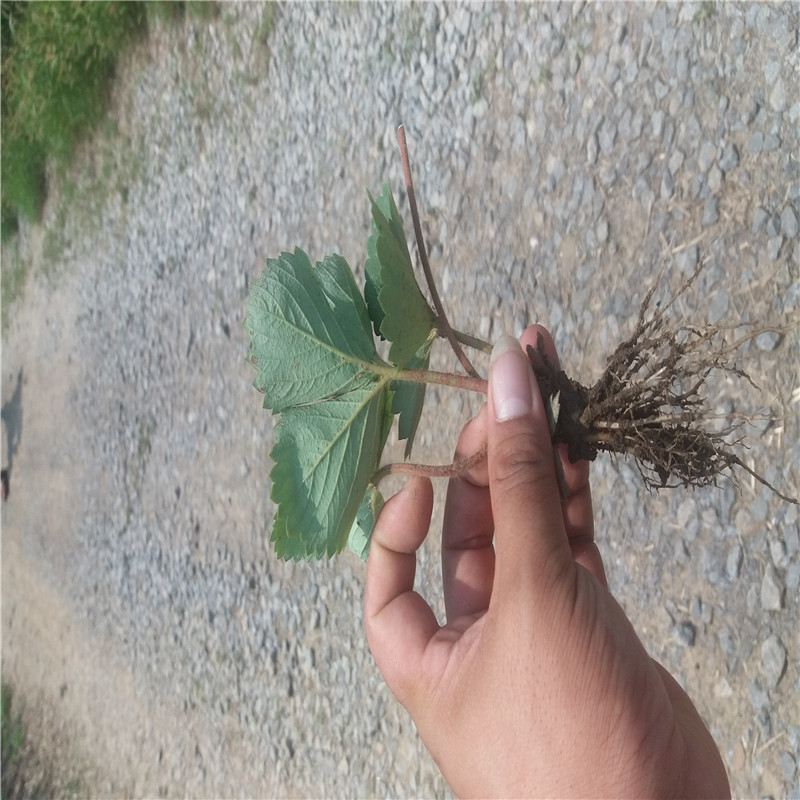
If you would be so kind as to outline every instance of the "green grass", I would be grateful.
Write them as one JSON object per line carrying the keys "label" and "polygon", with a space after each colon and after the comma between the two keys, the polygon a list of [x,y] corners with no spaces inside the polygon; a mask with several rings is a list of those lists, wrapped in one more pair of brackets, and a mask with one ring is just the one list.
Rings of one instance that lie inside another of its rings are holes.
{"label": "green grass", "polygon": [[45,168],[49,159],[63,165],[68,163],[80,138],[103,118],[106,112],[118,54],[123,46],[146,29],[146,9],[143,3],[104,2],[53,2],[31,3],[14,0],[2,0],[2,226],[4,236],[14,232],[20,215],[34,222],[41,212],[46,192]]}
{"label": "green grass", "polygon": [[78,142],[106,116],[118,55],[124,47],[146,33],[148,26],[159,20],[169,23],[181,21],[187,12],[201,19],[211,19],[219,12],[216,3],[193,0],[165,2],[87,2],[83,0],[32,2],[24,0],[2,0],[2,196],[2,234],[4,240],[17,229],[20,216],[34,222],[39,218],[46,195],[46,166],[51,161],[60,166],[68,164]]}
{"label": "green grass", "polygon": [[3,800],[22,800],[26,798],[71,798],[86,797],[88,790],[84,775],[77,761],[70,755],[67,763],[54,763],[47,746],[52,743],[39,742],[29,734],[18,706],[17,698],[9,684],[4,681],[2,685],[2,773],[0,781]]}
{"label": "green grass", "polygon": [[[193,0],[166,2],[87,2],[80,0],[65,2],[28,2],[24,0],[4,0],[0,1],[2,40],[2,98],[0,232],[4,244],[18,231],[20,218],[34,223],[40,219],[47,194],[47,174],[66,175],[78,142],[105,123],[118,56],[125,47],[138,40],[153,26],[179,24],[187,14],[208,21],[218,14],[217,3]],[[7,308],[25,287],[25,269],[13,259],[4,260],[2,272],[2,314],[5,327]]]}
{"label": "green grass", "polygon": [[[1,689],[2,726],[0,732],[2,747],[2,763],[4,770],[12,765],[19,756],[25,740],[21,718],[18,713],[15,717],[12,712],[13,702],[13,692],[7,683],[3,682]],[[6,788],[4,783],[3,787],[2,796],[6,798]]]}

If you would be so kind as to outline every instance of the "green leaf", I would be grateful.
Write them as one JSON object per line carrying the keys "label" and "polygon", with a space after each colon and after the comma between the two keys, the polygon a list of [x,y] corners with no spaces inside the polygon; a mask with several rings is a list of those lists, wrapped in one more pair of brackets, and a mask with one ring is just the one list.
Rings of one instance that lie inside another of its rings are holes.
{"label": "green leaf", "polygon": [[385,502],[381,493],[374,485],[370,484],[367,489],[349,534],[348,543],[349,548],[365,562],[367,559],[372,533],[379,514]]}
{"label": "green leaf", "polygon": [[265,394],[264,407],[281,414],[273,450],[272,497],[278,506],[271,537],[278,556],[297,560],[330,556],[342,549],[382,452],[391,424],[392,390],[375,348],[367,310],[345,259],[333,255],[313,267],[306,254],[299,249],[268,261],[266,271],[254,282],[244,325],[251,338],[248,360],[257,368],[256,387]]}
{"label": "green leaf", "polygon": [[376,201],[369,192],[373,219],[373,231],[367,243],[368,257],[365,266],[366,279],[365,294],[369,314],[374,324],[376,332],[391,342],[389,357],[396,366],[405,367],[425,343],[436,328],[436,317],[417,284],[401,220],[388,184],[386,184],[380,197]]}
{"label": "green leaf", "polygon": [[[398,422],[398,438],[406,440],[404,455],[406,459],[410,456],[416,432],[422,412],[426,387],[425,383],[417,383],[405,381],[393,381],[392,388],[394,395],[392,402],[392,412],[399,415]],[[435,337],[433,333],[428,340],[410,360],[407,365],[408,369],[415,369],[428,370],[430,354]]]}
{"label": "green leaf", "polygon": [[370,480],[375,473],[384,443],[390,393],[380,381],[368,386],[319,403],[291,408],[283,412],[276,433],[277,439],[271,455],[275,463],[271,474],[273,500],[279,505],[271,537],[278,557],[297,559],[335,555],[343,549]]}
{"label": "green leaf", "polygon": [[263,406],[277,412],[295,405],[312,402],[347,391],[374,380],[366,371],[370,364],[379,363],[364,303],[355,285],[349,266],[341,256],[331,256],[314,268],[305,252],[297,248],[293,254],[284,253],[277,259],[268,259],[266,271],[253,283],[244,325],[251,338],[248,360],[258,370],[254,385],[265,394]]}

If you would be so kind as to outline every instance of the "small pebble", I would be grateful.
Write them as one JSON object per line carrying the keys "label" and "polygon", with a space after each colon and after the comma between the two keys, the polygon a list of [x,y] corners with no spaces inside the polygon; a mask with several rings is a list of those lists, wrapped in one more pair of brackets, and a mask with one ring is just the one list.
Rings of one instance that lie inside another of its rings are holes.
{"label": "small pebble", "polygon": [[753,217],[753,222],[751,232],[754,234],[758,233],[766,224],[770,217],[767,211],[761,207],[756,207]]}
{"label": "small pebble", "polygon": [[791,239],[797,236],[799,228],[798,219],[794,211],[790,206],[786,206],[780,216],[781,228],[782,233],[787,239]]}
{"label": "small pebble", "polygon": [[724,177],[720,168],[715,164],[713,164],[708,171],[707,178],[707,184],[710,191],[715,192],[720,188]]}
{"label": "small pebble", "polygon": [[675,255],[675,263],[682,275],[691,275],[695,270],[697,266],[699,258],[699,248],[696,244],[681,251]]}
{"label": "small pebble", "polygon": [[693,647],[696,639],[696,629],[693,623],[685,620],[684,622],[677,624],[673,627],[673,636],[682,646]]}
{"label": "small pebble", "polygon": [[762,152],[764,145],[764,134],[759,131],[755,131],[749,138],[747,144],[747,148],[750,153],[755,154]]}
{"label": "small pebble", "polygon": [[800,562],[794,560],[788,567],[786,575],[786,586],[789,591],[794,592],[797,590],[800,585]]}
{"label": "small pebble", "polygon": [[729,550],[726,562],[726,573],[731,580],[738,578],[743,560],[743,548],[738,543]]}
{"label": "small pebble", "polygon": [[772,561],[776,568],[780,569],[784,569],[788,566],[789,560],[784,543],[780,540],[776,540],[772,539],[769,544]]}
{"label": "small pebble", "polygon": [[776,571],[772,564],[768,564],[762,580],[760,596],[762,609],[770,611],[778,611],[783,608],[784,596],[784,588]]}
{"label": "small pebble", "polygon": [[786,88],[782,78],[778,78],[775,83],[769,95],[769,101],[774,111],[781,112],[785,110],[787,101]]}
{"label": "small pebble", "polygon": [[728,292],[724,289],[717,289],[712,295],[709,306],[709,320],[713,325],[722,320],[728,312],[729,306],[729,297]]}
{"label": "small pebble", "polygon": [[783,238],[780,236],[776,236],[769,239],[767,243],[767,257],[772,262],[776,261],[783,243]]}
{"label": "small pebble", "polygon": [[767,741],[772,738],[774,731],[770,712],[766,706],[761,708],[756,716],[756,723],[762,740]]}
{"label": "small pebble", "polygon": [[682,166],[685,157],[682,151],[678,150],[674,150],[668,160],[668,168],[673,176]]}
{"label": "small pebble", "polygon": [[719,202],[716,195],[711,195],[706,201],[703,211],[701,225],[705,227],[715,224],[719,219]]}
{"label": "small pebble", "polygon": [[764,70],[766,86],[771,86],[777,78],[780,71],[780,62],[771,59],[765,66]]}
{"label": "small pebble", "polygon": [[739,159],[738,151],[735,145],[731,144],[726,145],[720,158],[718,164],[723,173],[727,174],[738,165]]}
{"label": "small pebble", "polygon": [[758,678],[753,678],[749,686],[749,696],[751,704],[757,709],[761,709],[769,705],[769,697]]}
{"label": "small pebble", "polygon": [[716,157],[717,149],[716,145],[710,141],[705,141],[701,147],[698,157],[698,166],[702,172],[706,172],[711,166],[713,164]]}
{"label": "small pebble", "polygon": [[778,214],[773,214],[768,218],[766,225],[766,233],[770,239],[781,235],[781,220]]}
{"label": "small pebble", "polygon": [[756,345],[760,350],[768,352],[774,351],[778,346],[782,339],[782,334],[775,331],[766,331],[758,336],[756,339]]}
{"label": "small pebble", "polygon": [[782,642],[778,636],[773,634],[764,641],[761,646],[761,656],[768,687],[770,689],[775,689],[783,676],[787,660],[786,650]]}
{"label": "small pebble", "polygon": [[785,779],[791,782],[794,778],[796,770],[796,763],[795,759],[791,753],[784,752],[781,756],[780,762],[782,771]]}
{"label": "small pebble", "polygon": [[800,531],[797,526],[786,520],[784,520],[786,526],[783,535],[783,540],[786,551],[789,556],[792,557],[800,550]]}
{"label": "small pebble", "polygon": [[736,648],[735,642],[732,633],[728,627],[722,629],[719,635],[720,646],[727,655],[731,655],[735,652]]}
{"label": "small pebble", "polygon": [[674,190],[674,182],[671,174],[668,169],[665,169],[663,173],[660,188],[660,196],[662,200],[667,200],[672,197]]}

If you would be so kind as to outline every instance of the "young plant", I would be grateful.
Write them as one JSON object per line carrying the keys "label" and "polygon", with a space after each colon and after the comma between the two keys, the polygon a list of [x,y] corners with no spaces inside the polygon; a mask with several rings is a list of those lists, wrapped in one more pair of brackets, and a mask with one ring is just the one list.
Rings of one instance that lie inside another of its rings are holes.
{"label": "young plant", "polygon": [[[278,557],[297,560],[333,556],[347,544],[365,559],[372,530],[383,503],[378,482],[391,471],[443,476],[461,474],[485,455],[485,447],[463,462],[440,466],[403,463],[380,466],[380,460],[394,417],[398,416],[398,437],[406,440],[405,457],[410,455],[424,402],[426,384],[440,384],[485,394],[487,387],[461,346],[490,351],[491,345],[451,327],[439,297],[425,251],[402,126],[400,140],[408,197],[420,258],[431,298],[428,303],[416,280],[400,217],[388,184],[377,199],[371,196],[372,232],[368,239],[363,296],[345,259],[333,254],[314,265],[301,249],[267,260],[267,268],[253,284],[244,325],[250,337],[248,360],[258,371],[253,385],[264,395],[263,407],[280,416],[273,450],[272,497],[277,506],[271,538]],[[798,502],[777,490],[733,453],[730,435],[747,417],[728,415],[729,426],[718,432],[705,426],[716,417],[706,410],[702,390],[709,375],[717,369],[747,379],[747,375],[731,361],[732,352],[765,329],[752,329],[729,346],[723,336],[733,329],[716,326],[669,328],[665,314],[699,274],[699,268],[664,308],[649,308],[655,288],[644,299],[633,334],[615,350],[599,380],[589,389],[553,367],[540,348],[529,348],[528,355],[548,411],[556,465],[560,473],[559,444],[566,444],[570,460],[594,459],[600,450],[633,456],[648,488],[713,485],[721,475],[740,467],[787,502]],[[463,367],[463,373],[442,373],[429,370],[431,348],[438,337],[446,338]],[[387,360],[378,355],[374,335],[389,342]]]}

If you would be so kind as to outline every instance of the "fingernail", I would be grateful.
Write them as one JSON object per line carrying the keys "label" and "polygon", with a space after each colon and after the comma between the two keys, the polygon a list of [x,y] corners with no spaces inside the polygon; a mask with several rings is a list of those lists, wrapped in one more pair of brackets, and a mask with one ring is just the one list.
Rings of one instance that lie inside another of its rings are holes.
{"label": "fingernail", "polygon": [[532,392],[529,363],[518,341],[510,336],[505,335],[496,342],[492,352],[490,366],[490,388],[495,418],[499,421],[511,420],[530,413],[532,409]]}

